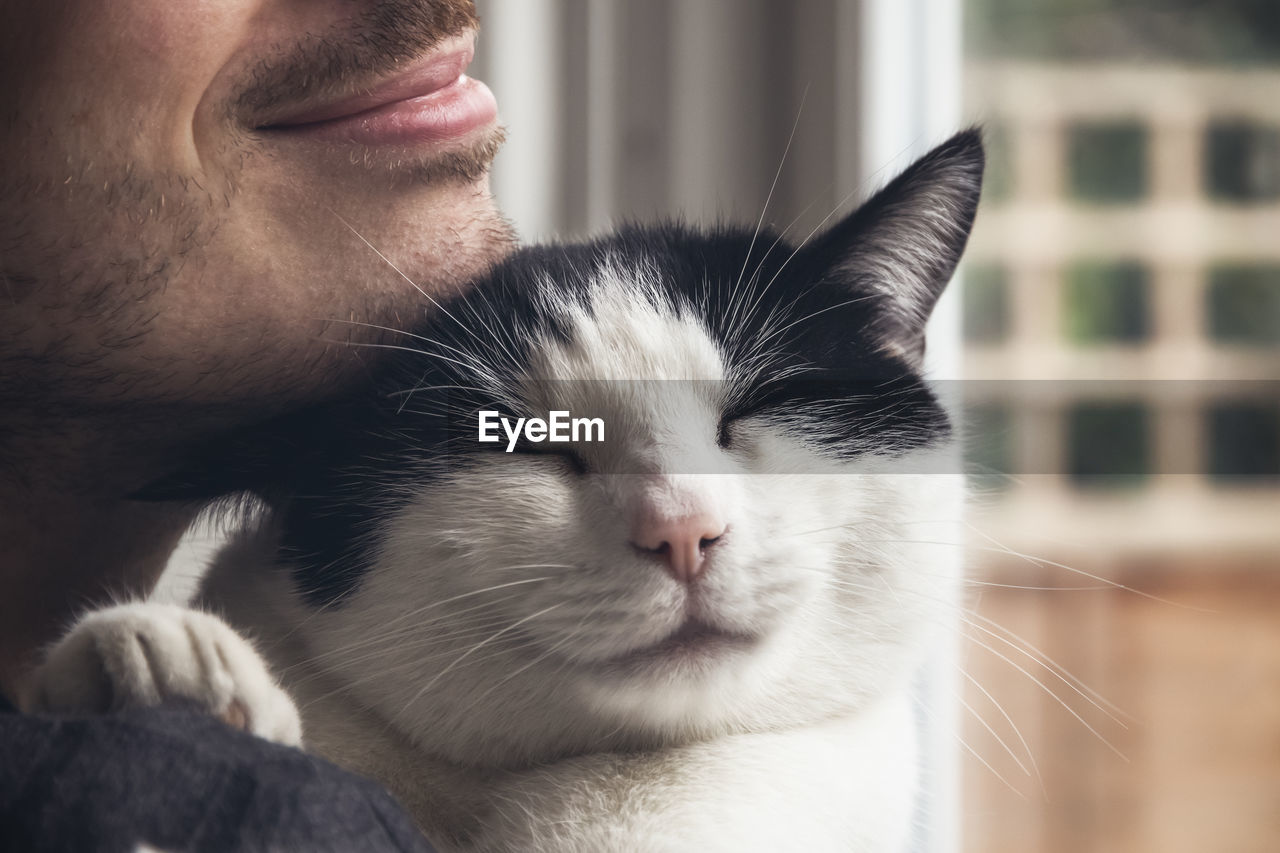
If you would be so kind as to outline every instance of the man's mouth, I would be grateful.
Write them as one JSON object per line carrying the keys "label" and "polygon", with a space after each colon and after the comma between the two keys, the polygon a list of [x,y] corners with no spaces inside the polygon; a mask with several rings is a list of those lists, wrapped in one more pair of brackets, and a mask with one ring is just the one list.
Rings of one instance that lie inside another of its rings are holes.
{"label": "man's mouth", "polygon": [[260,126],[258,130],[334,143],[352,143],[370,146],[410,146],[445,142],[461,138],[496,121],[497,109],[495,98],[484,84],[468,77],[464,73],[474,56],[474,33],[470,33],[444,42],[420,60],[406,63],[393,74],[364,89],[283,114]]}

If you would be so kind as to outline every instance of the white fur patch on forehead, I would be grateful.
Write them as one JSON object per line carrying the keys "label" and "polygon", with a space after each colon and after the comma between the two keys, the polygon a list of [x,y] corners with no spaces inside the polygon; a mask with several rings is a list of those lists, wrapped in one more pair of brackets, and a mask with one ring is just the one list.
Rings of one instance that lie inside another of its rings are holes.
{"label": "white fur patch on forehead", "polygon": [[554,306],[555,313],[564,318],[568,341],[548,336],[533,343],[526,376],[530,380],[721,380],[726,376],[723,355],[693,310],[685,310],[669,297],[655,266],[611,259],[603,263],[580,301],[565,299],[562,289],[550,285],[544,291],[566,301]]}

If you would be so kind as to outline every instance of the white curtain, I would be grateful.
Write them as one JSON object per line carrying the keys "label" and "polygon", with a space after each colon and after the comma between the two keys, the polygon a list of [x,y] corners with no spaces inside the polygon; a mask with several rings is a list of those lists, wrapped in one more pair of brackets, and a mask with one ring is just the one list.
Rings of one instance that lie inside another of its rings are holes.
{"label": "white curtain", "polygon": [[[484,26],[474,74],[494,88],[511,137],[494,170],[494,187],[502,206],[527,240],[584,235],[621,221],[681,215],[692,221],[756,221],[778,175],[766,219],[800,239],[835,211],[846,209],[959,126],[960,0],[478,0]],[[948,373],[956,361],[958,324],[948,299],[932,332],[933,369]]]}

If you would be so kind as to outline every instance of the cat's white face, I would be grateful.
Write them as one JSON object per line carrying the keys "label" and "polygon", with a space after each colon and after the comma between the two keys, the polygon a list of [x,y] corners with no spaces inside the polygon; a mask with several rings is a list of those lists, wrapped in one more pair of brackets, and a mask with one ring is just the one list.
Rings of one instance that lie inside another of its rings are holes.
{"label": "cat's white face", "polygon": [[[521,393],[528,411],[568,410],[604,420],[607,441],[505,453],[504,444],[415,490],[383,526],[371,568],[341,606],[310,614],[300,628],[313,652],[363,702],[430,751],[459,761],[505,764],[610,748],[634,748],[810,721],[849,711],[909,678],[921,644],[946,617],[953,590],[958,483],[937,444],[890,461],[876,455],[835,463],[797,426],[751,415],[723,424],[726,397],[736,380],[717,343],[692,313],[677,311],[642,280],[605,265],[566,335],[535,341]],[[673,555],[683,534],[693,550],[683,565]]]}

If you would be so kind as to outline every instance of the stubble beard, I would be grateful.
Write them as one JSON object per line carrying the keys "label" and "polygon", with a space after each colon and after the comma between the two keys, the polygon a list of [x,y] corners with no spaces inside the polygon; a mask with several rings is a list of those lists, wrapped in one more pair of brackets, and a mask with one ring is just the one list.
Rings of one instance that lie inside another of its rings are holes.
{"label": "stubble beard", "polygon": [[[322,398],[358,381],[363,366],[381,354],[375,346],[426,313],[418,288],[441,295],[458,290],[470,276],[453,268],[436,277],[432,270],[414,269],[414,282],[401,281],[394,287],[333,286],[328,312],[310,315],[320,323],[305,339],[273,334],[252,316],[210,328],[209,333],[232,342],[198,364],[184,363],[184,354],[158,352],[152,347],[160,324],[163,299],[174,279],[200,264],[204,248],[218,231],[217,204],[208,194],[184,192],[178,179],[100,178],[100,172],[90,170],[59,189],[88,211],[116,210],[115,221],[62,222],[44,241],[42,256],[16,267],[12,243],[0,247],[0,474],[26,477],[43,468],[51,478],[59,454],[92,457],[99,470],[76,463],[63,485],[80,489],[120,467],[146,470],[145,456],[172,457],[216,432]],[[392,192],[419,185],[441,192],[478,193],[503,138],[500,129],[470,146],[422,161],[371,165],[369,179],[385,181]],[[511,227],[491,206],[461,224],[472,237],[455,251],[455,266],[477,273],[505,253],[513,243]],[[3,188],[15,212],[34,208],[26,199],[50,192],[48,185]],[[2,233],[18,234],[30,259],[37,223],[28,220]],[[393,273],[371,248],[367,256],[370,279],[385,279]],[[134,239],[113,234],[122,224]],[[361,234],[377,248],[377,234]],[[121,198],[137,202],[121,208]]]}
{"label": "stubble beard", "polygon": [[[222,186],[208,187],[179,174],[139,175],[131,165],[112,168],[99,157],[84,155],[56,164],[50,172],[11,170],[0,176],[0,428],[0,474],[27,475],[76,447],[106,468],[130,465],[130,455],[167,457],[213,433],[330,394],[358,379],[362,365],[378,352],[363,345],[385,337],[376,327],[400,328],[422,314],[422,298],[407,281],[393,287],[329,282],[332,299],[310,321],[329,321],[305,339],[271,334],[256,318],[225,315],[208,332],[229,342],[223,347],[209,346],[199,364],[155,345],[166,293],[184,273],[189,279],[220,227],[222,211],[235,205],[240,188],[235,173]],[[431,4],[394,0],[377,5],[361,24],[369,37],[332,46],[310,40],[293,57],[255,69],[253,84],[228,107],[228,119],[243,110],[260,108],[268,97],[296,97],[302,89],[414,54],[476,22],[467,2]],[[486,193],[485,176],[503,138],[496,128],[469,145],[418,159],[368,157],[369,181],[382,182],[390,193],[426,189],[435,197],[465,194],[471,199],[465,222],[445,224],[468,236],[454,249],[451,269],[414,268],[415,284],[429,292],[449,292],[504,253],[512,243],[511,228],[488,201],[478,204],[470,193]],[[375,253],[369,252],[370,279],[387,280],[388,273]],[[31,138],[26,145],[58,150],[60,140]],[[260,149],[250,138],[245,159]]]}

